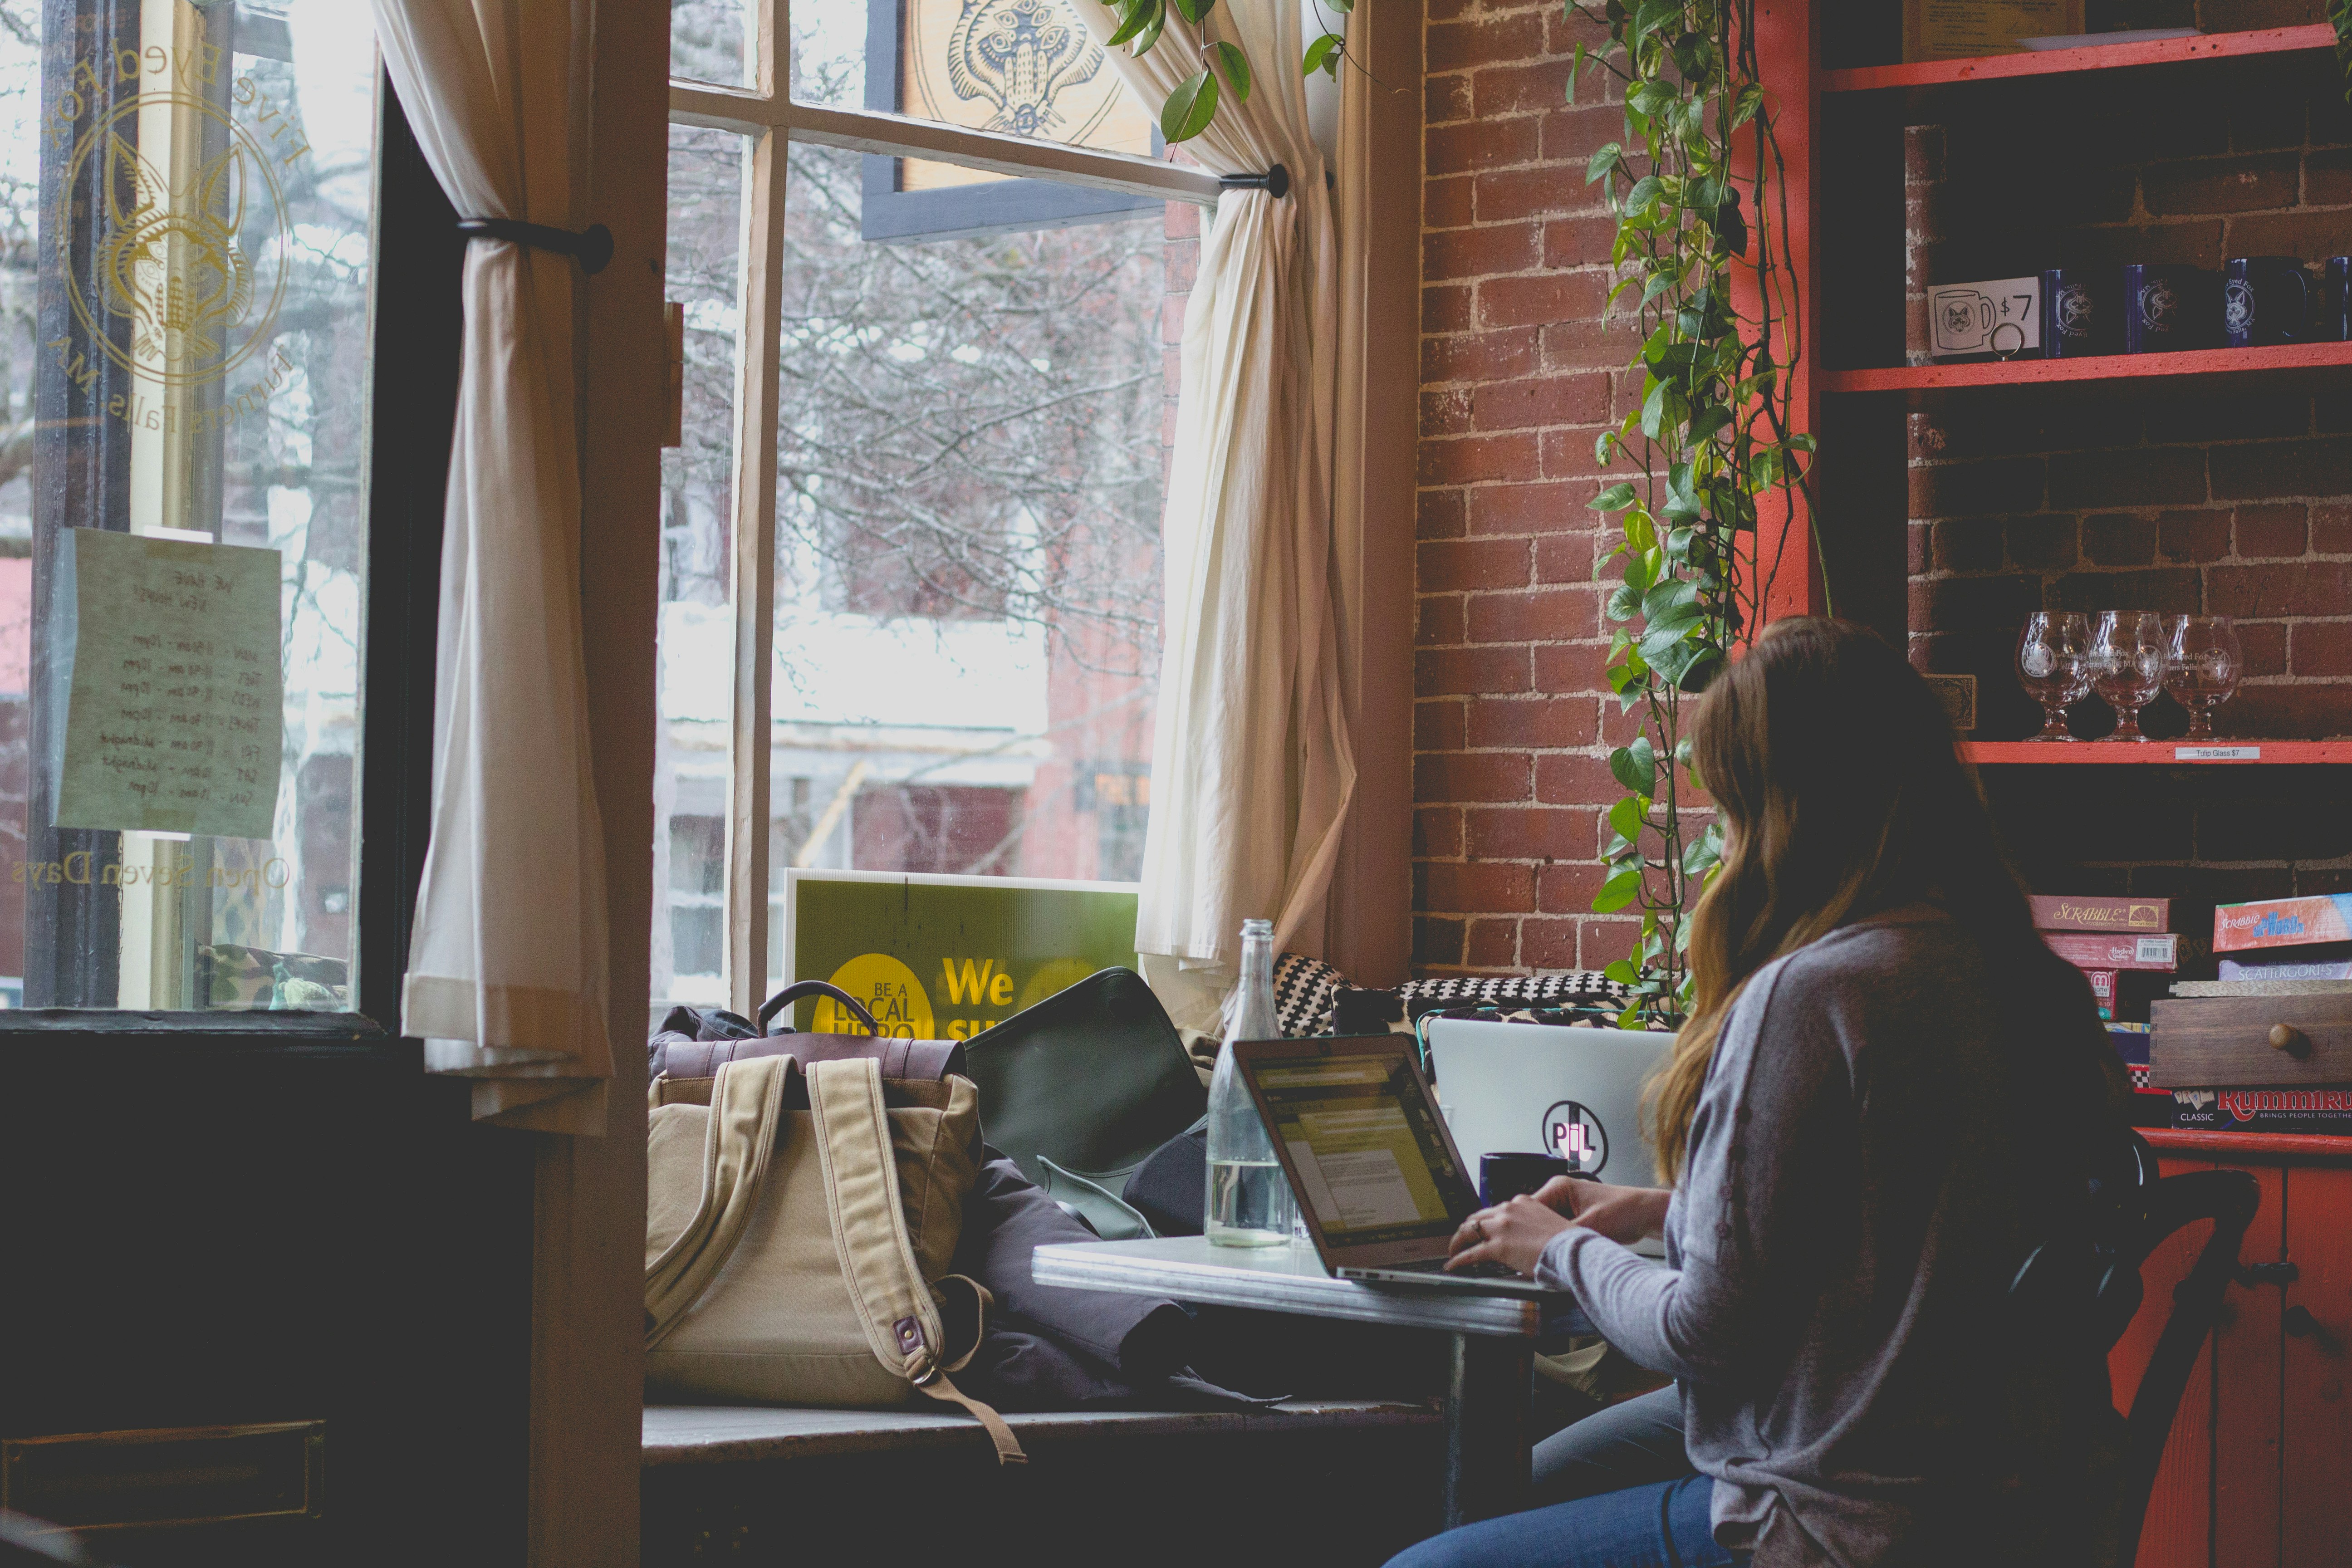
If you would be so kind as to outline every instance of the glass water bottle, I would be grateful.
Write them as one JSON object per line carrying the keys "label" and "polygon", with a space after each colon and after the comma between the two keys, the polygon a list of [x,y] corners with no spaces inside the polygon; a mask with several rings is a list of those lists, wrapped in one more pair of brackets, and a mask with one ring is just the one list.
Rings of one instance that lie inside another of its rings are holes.
{"label": "glass water bottle", "polygon": [[1242,1247],[1271,1247],[1289,1244],[1293,1237],[1294,1200],[1259,1113],[1234,1063],[1233,1040],[1278,1038],[1272,984],[1272,921],[1253,919],[1243,923],[1240,980],[1230,1009],[1225,1043],[1219,1054],[1208,1097],[1205,1236],[1212,1244]]}

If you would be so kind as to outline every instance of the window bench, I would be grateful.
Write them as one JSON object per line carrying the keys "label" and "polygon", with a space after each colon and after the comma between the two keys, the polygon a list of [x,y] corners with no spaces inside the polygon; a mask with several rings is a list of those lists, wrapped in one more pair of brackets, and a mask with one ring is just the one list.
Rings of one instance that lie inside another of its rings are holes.
{"label": "window bench", "polygon": [[1007,1415],[1031,1462],[1000,1468],[978,1425],[958,1412],[649,1406],[644,1414],[641,1479],[644,1568],[695,1562],[917,1563],[934,1568],[942,1555],[1043,1568],[1167,1563],[1229,1568],[1305,1563],[1371,1565],[1437,1529],[1442,1461],[1440,1415],[1434,1405],[1305,1399],[1268,1411],[1036,1413]]}

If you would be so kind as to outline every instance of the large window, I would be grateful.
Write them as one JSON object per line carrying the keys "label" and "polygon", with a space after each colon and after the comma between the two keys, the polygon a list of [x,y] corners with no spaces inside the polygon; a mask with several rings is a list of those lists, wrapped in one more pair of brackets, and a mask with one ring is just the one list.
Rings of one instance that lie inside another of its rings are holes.
{"label": "large window", "polygon": [[772,31],[753,0],[675,0],[668,289],[686,322],[684,440],[666,463],[654,981],[656,1002],[751,1003],[783,968],[776,905],[787,867],[1118,881],[1137,876],[1147,820],[1162,573],[1159,540],[1174,360],[1193,215],[1216,188],[1202,173],[1151,161],[1150,130],[1066,0],[864,0],[795,8],[789,39]]}
{"label": "large window", "polygon": [[355,944],[356,742],[360,722],[377,68],[367,7],[335,0],[0,0],[0,1001],[11,1005],[159,1009],[348,1009]]}

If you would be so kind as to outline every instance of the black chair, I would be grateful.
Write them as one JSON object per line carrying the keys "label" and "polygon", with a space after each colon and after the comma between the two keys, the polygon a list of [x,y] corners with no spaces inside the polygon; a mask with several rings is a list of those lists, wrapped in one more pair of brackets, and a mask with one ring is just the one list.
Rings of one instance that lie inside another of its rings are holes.
{"label": "black chair", "polygon": [[2086,1235],[2036,1249],[2011,1283],[2011,1299],[2032,1322],[2077,1335],[2086,1350],[2104,1359],[2118,1343],[2144,1302],[2143,1265],[2160,1244],[2189,1225],[2209,1220],[2214,1227],[2189,1273],[2174,1289],[2172,1307],[2128,1411],[2116,1563],[2125,1568],[2134,1563],[2150,1496],[2176,1413],[2202,1346],[2219,1320],[2226,1289],[2237,1273],[2239,1248],[2261,1202],[2259,1184],[2244,1171],[2207,1171],[2159,1178],[2153,1151],[2135,1133],[2132,1140],[2133,1175],[2096,1199],[2097,1216]]}

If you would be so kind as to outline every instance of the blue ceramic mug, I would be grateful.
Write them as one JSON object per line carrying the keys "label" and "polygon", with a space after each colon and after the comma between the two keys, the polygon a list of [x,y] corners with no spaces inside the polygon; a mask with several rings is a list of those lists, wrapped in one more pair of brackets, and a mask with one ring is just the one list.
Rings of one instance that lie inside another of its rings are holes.
{"label": "blue ceramic mug", "polygon": [[2221,322],[2215,274],[2206,269],[2185,264],[2135,263],[2124,268],[2123,306],[2125,350],[2131,354],[2213,347],[2219,342]]}
{"label": "blue ceramic mug", "polygon": [[2287,257],[2233,258],[2225,263],[2222,289],[2224,339],[2231,348],[2270,346],[2308,341],[2313,289],[2300,259]]}
{"label": "blue ceramic mug", "polygon": [[2081,357],[2114,353],[2117,348],[2116,275],[2113,268],[2064,268],[2044,270],[2042,275],[2040,342],[2044,358]]}

